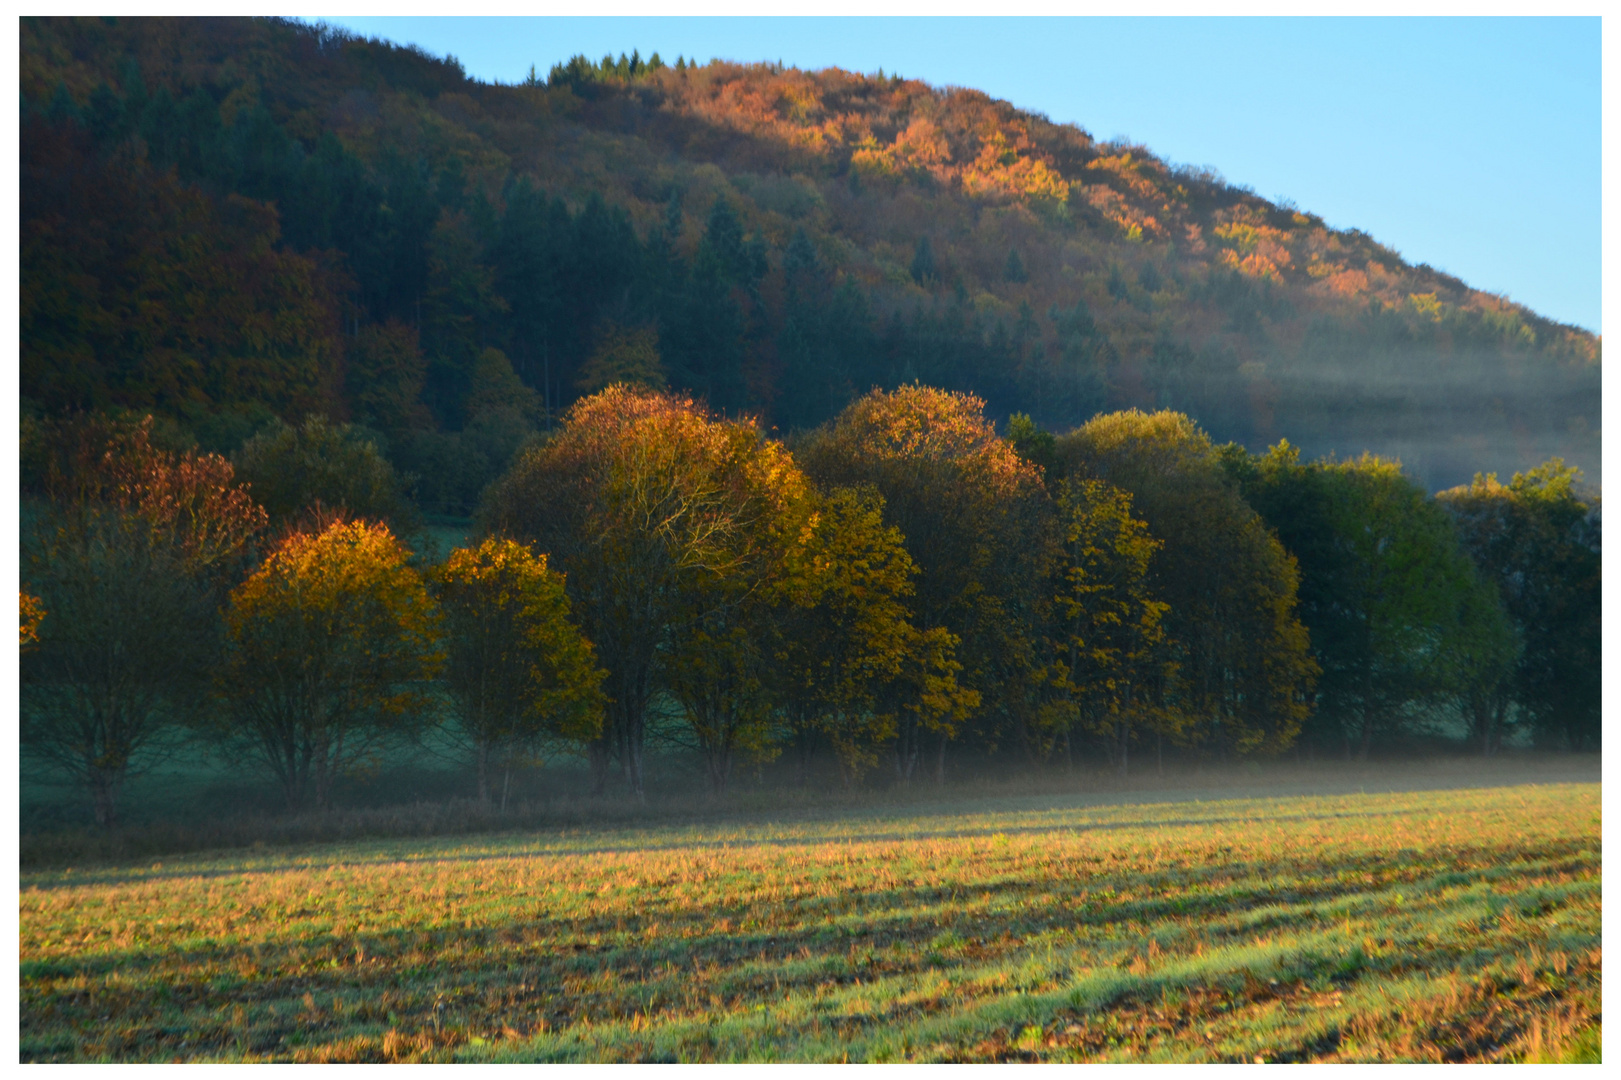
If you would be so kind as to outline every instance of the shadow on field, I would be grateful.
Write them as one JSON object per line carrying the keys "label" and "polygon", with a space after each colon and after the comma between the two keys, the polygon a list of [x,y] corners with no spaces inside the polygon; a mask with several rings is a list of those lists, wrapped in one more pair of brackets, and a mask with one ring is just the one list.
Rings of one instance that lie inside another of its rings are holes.
{"label": "shadow on field", "polygon": [[[1529,1052],[1536,1024],[1582,1029],[1598,1022],[1598,794],[1590,787],[1530,787],[1504,799],[1478,783],[1474,794],[1408,800],[1427,814],[1356,799],[1322,811],[1265,802],[1193,812],[1176,800],[1092,822],[1074,797],[977,795],[1003,827],[900,830],[880,818],[871,833],[840,831],[834,814],[803,836],[720,842],[703,830],[641,844],[369,860],[364,850],[243,871],[157,869],[130,887],[74,872],[71,895],[24,881],[20,974],[23,1060],[398,1060],[503,1055],[526,1061],[745,1060],[893,1060],[1075,1060],[1120,1055],[1188,1060],[1502,1060]],[[1091,803],[1105,818],[1121,801]]]}

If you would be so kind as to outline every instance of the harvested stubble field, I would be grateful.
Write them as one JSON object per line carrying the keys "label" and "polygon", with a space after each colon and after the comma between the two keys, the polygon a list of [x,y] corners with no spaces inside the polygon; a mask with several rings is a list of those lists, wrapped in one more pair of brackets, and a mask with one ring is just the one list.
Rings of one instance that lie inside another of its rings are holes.
{"label": "harvested stubble field", "polygon": [[23,1060],[889,1060],[1005,1061],[1502,1060],[1596,1056],[1600,1023],[1600,785],[1591,782],[1427,792],[1093,806],[1059,798],[928,814],[878,813],[778,824],[592,829],[434,841],[393,841],[24,874],[21,894],[21,1053]]}

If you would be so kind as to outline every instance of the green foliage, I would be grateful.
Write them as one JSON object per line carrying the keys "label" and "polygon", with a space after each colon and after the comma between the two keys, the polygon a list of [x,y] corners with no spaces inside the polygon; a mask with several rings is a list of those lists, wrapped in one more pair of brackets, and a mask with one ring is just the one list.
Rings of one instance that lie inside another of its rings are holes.
{"label": "green foliage", "polygon": [[934,284],[938,277],[934,253],[929,237],[925,235],[918,240],[910,267],[910,275],[915,282],[926,287]]}
{"label": "green foliage", "polygon": [[276,526],[287,526],[310,514],[335,513],[388,522],[404,533],[416,528],[415,511],[401,494],[394,470],[367,435],[346,424],[332,424],[323,416],[311,415],[297,428],[278,421],[245,443],[235,456],[236,471]]}
{"label": "green foliage", "polygon": [[152,533],[135,515],[115,510],[84,510],[59,517],[49,512],[37,523],[44,533],[25,546],[24,574],[48,616],[37,624],[37,642],[22,659],[20,746],[28,757],[50,764],[88,792],[98,826],[115,825],[120,791],[128,777],[151,765],[176,727],[196,713],[218,652],[217,595],[186,563],[181,551]]}
{"label": "green foliage", "polygon": [[602,704],[599,687],[605,674],[596,667],[594,650],[568,619],[569,607],[562,575],[548,568],[546,555],[537,556],[515,541],[488,538],[475,548],[457,548],[429,577],[442,614],[443,643],[447,656],[445,679],[454,700],[459,726],[475,752],[480,799],[489,800],[490,767],[534,746],[543,737],[584,743],[600,735]]}
{"label": "green foliage", "polygon": [[472,366],[465,409],[470,422],[485,412],[501,409],[509,409],[526,418],[538,417],[540,410],[539,396],[519,379],[508,357],[500,349],[486,348],[480,351]]}
{"label": "green foliage", "polygon": [[358,331],[347,355],[346,371],[348,393],[358,422],[384,433],[395,433],[426,426],[429,418],[421,397],[427,366],[419,348],[417,332],[395,319],[380,325],[369,325]]}
{"label": "green foliage", "polygon": [[575,385],[590,394],[615,384],[623,384],[661,391],[667,384],[658,350],[657,329],[652,327],[624,328],[609,322],[599,330],[597,348],[581,370]]}
{"label": "green foliage", "polygon": [[318,533],[290,532],[259,569],[232,592],[226,617],[227,647],[217,689],[229,704],[230,723],[221,734],[267,766],[282,786],[290,809],[328,806],[333,780],[364,763],[385,740],[420,727],[430,700],[424,685],[443,667],[437,606],[386,525],[338,520]]}
{"label": "green foliage", "polygon": [[1514,644],[1500,607],[1459,544],[1457,531],[1445,511],[1394,463],[1370,456],[1350,461],[1300,464],[1297,450],[1284,442],[1257,460],[1243,490],[1299,562],[1301,570],[1301,608],[1322,673],[1319,684],[1322,736],[1358,745],[1364,757],[1375,735],[1398,731],[1427,705],[1460,702],[1485,707],[1512,660]]}
{"label": "green foliage", "polygon": [[[604,55],[600,61],[594,64],[582,54],[576,54],[565,64],[554,64],[548,75],[547,86],[552,88],[567,87],[577,93],[586,90],[591,84],[608,80],[632,80],[662,69],[665,65],[656,52],[644,63],[637,49],[627,58],[622,52],[616,61],[611,54]],[[531,68],[530,85],[535,85],[533,68]],[[684,69],[685,63],[678,57],[678,64]]]}
{"label": "green foliage", "polygon": [[1028,281],[1028,274],[1017,248],[1010,248],[1004,268],[1003,276],[1006,281],[1017,284],[1021,284]]}
{"label": "green foliage", "polygon": [[[1555,458],[1500,485],[1494,475],[1477,476],[1471,484],[1442,492],[1437,499],[1456,519],[1461,540],[1485,580],[1495,588],[1521,646],[1513,672],[1501,688],[1542,740],[1577,747],[1600,744],[1601,668],[1599,649],[1602,640],[1600,583],[1601,579],[1599,498],[1580,487],[1580,471]],[[1480,721],[1501,721],[1502,701],[1491,701]],[[1477,721],[1478,732],[1489,747],[1494,731]]]}
{"label": "green foliage", "polygon": [[1055,450],[1055,437],[1053,433],[1038,426],[1027,413],[1014,413],[1009,419],[1006,428],[1006,437],[1021,458],[1039,468],[1044,478],[1051,474],[1056,483],[1059,471]]}

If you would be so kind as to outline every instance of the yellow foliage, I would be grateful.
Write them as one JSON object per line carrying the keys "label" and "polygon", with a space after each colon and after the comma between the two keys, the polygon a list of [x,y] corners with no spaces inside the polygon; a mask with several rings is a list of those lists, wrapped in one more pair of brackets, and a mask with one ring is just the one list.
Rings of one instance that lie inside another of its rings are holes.
{"label": "yellow foliage", "polygon": [[456,548],[430,578],[442,607],[448,655],[447,677],[464,727],[483,753],[493,746],[546,732],[578,741],[593,738],[600,732],[603,701],[599,687],[605,674],[596,666],[594,649],[570,621],[563,575],[547,567],[547,556],[510,539],[490,537],[474,548]]}
{"label": "yellow foliage", "polygon": [[324,802],[331,778],[366,752],[369,737],[420,712],[427,700],[421,684],[439,674],[445,658],[439,647],[440,614],[417,572],[408,563],[409,555],[384,524],[339,520],[320,533],[292,532],[255,573],[233,591],[226,617],[229,650],[221,674],[221,688],[287,788],[290,804],[302,802],[307,782],[314,782],[317,802]]}
{"label": "yellow foliage", "polygon": [[1414,293],[1408,295],[1408,306],[1416,313],[1433,321],[1439,322],[1442,317],[1442,305],[1434,291],[1422,294]]}
{"label": "yellow foliage", "polygon": [[851,156],[850,167],[863,178],[894,178],[897,174],[896,162],[892,148],[880,146],[875,138],[870,134],[857,145]]}
{"label": "yellow foliage", "polygon": [[962,171],[961,181],[964,192],[976,196],[1001,195],[1064,202],[1069,198],[1070,185],[1046,161],[1030,153],[1033,149],[1025,138],[1018,141],[1023,145],[1012,144],[1003,130],[995,128],[982,137],[980,150],[973,163]]}
{"label": "yellow foliage", "polygon": [[1290,234],[1257,221],[1259,215],[1252,211],[1241,216],[1238,211],[1248,208],[1240,208],[1224,216],[1231,218],[1214,227],[1213,234],[1227,245],[1219,254],[1221,263],[1252,277],[1282,280],[1284,272],[1293,265],[1293,256],[1286,245]]}
{"label": "yellow foliage", "polygon": [[[1264,254],[1257,252],[1241,257],[1232,250],[1223,250],[1220,254],[1221,263],[1251,277],[1283,280],[1279,264]],[[1282,252],[1283,263],[1287,266],[1288,252]]]}
{"label": "yellow foliage", "polygon": [[20,590],[20,648],[25,650],[38,643],[38,628],[46,613],[39,598]]}
{"label": "yellow foliage", "polygon": [[1165,235],[1165,230],[1154,216],[1146,213],[1131,204],[1118,191],[1103,185],[1090,185],[1083,189],[1087,202],[1109,220],[1119,227],[1125,238],[1132,241],[1140,241],[1146,235],[1158,238]]}
{"label": "yellow foliage", "polygon": [[1314,279],[1326,278],[1343,272],[1344,268],[1343,264],[1327,262],[1314,252],[1311,256],[1307,269],[1308,275]]}
{"label": "yellow foliage", "polygon": [[1161,186],[1144,173],[1145,160],[1128,150],[1120,154],[1101,156],[1088,163],[1086,169],[1104,172],[1116,177],[1131,194],[1151,202],[1159,202],[1162,198]]}

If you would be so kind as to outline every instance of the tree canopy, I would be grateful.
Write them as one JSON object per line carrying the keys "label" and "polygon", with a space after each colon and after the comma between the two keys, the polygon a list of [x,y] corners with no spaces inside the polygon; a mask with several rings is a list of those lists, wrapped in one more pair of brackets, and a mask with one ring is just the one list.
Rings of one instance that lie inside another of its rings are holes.
{"label": "tree canopy", "polygon": [[1282,442],[1253,462],[1239,465],[1246,495],[1300,562],[1302,611],[1320,668],[1321,737],[1341,740],[1365,756],[1376,733],[1401,729],[1416,709],[1491,695],[1512,656],[1513,643],[1502,613],[1459,544],[1453,521],[1396,463],[1368,455],[1354,460],[1301,463],[1296,449]]}
{"label": "tree canopy", "polygon": [[1183,736],[1229,753],[1275,753],[1289,746],[1309,714],[1318,667],[1311,656],[1308,633],[1297,615],[1298,565],[1229,479],[1208,436],[1184,414],[1165,411],[1150,414],[1134,410],[1100,416],[1056,441],[1054,452],[1065,477],[1102,480],[1131,494],[1133,510],[1163,546],[1152,563],[1151,594],[1169,606],[1164,629],[1176,643],[1181,707],[1194,720]]}
{"label": "tree canopy", "polygon": [[795,453],[813,479],[826,486],[869,486],[883,496],[884,522],[898,529],[919,572],[908,605],[913,626],[926,633],[939,629],[951,634],[963,693],[957,706],[918,725],[903,721],[897,745],[897,769],[908,777],[920,758],[925,730],[935,730],[942,762],[945,742],[973,708],[1023,710],[1035,679],[1034,635],[1039,621],[1037,584],[1052,553],[1043,513],[1046,497],[1037,471],[1024,462],[983,416],[983,402],[974,396],[909,385],[891,392],[873,391],[851,405],[829,425],[801,441]]}
{"label": "tree canopy", "polygon": [[420,726],[430,699],[426,685],[443,667],[439,613],[420,576],[407,562],[409,555],[384,524],[337,519],[319,532],[293,531],[231,595],[226,617],[227,647],[218,687],[231,706],[227,736],[261,758],[281,782],[289,808],[328,806],[334,782],[393,735]]}
{"label": "tree canopy", "polygon": [[45,500],[25,514],[22,551],[24,645],[21,741],[26,752],[51,763],[88,791],[97,823],[107,827],[116,821],[119,794],[129,776],[152,764],[177,726],[195,717],[204,697],[219,647],[218,601],[266,518],[235,480],[230,463],[216,455],[177,454],[152,445],[150,418],[140,423],[79,419],[33,427],[24,450],[33,467],[24,484]]}
{"label": "tree canopy", "polygon": [[555,436],[525,453],[487,495],[481,514],[482,527],[527,541],[549,552],[566,574],[574,612],[607,668],[608,720],[602,738],[593,744],[601,783],[610,757],[618,760],[634,792],[642,792],[642,759],[648,701],[661,686],[663,657],[708,619],[725,617],[756,595],[780,564],[782,546],[792,535],[792,511],[804,500],[805,480],[782,445],[764,440],[752,422],[711,419],[689,398],[617,385],[576,404]]}
{"label": "tree canopy", "polygon": [[[1598,744],[1600,735],[1602,621],[1601,617],[1600,500],[1580,483],[1581,472],[1556,457],[1501,484],[1494,475],[1477,475],[1471,484],[1442,492],[1437,499],[1456,519],[1461,539],[1485,580],[1494,586],[1518,639],[1518,657],[1504,685],[1505,694],[1543,742],[1578,747]],[[1493,734],[1488,728],[1480,733],[1489,741]]]}
{"label": "tree canopy", "polygon": [[581,744],[599,736],[602,722],[601,682],[605,674],[595,665],[595,651],[570,620],[563,576],[550,568],[545,554],[537,556],[518,542],[490,537],[473,548],[456,548],[430,575],[430,585],[440,605],[446,662],[445,679],[455,703],[459,726],[475,753],[479,797],[488,802],[491,766],[547,737]]}

